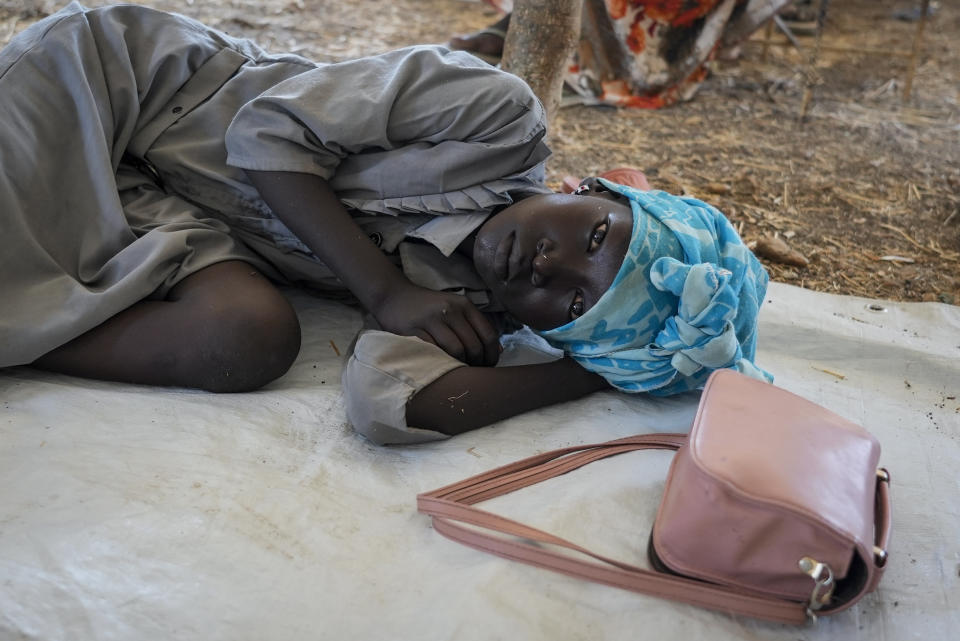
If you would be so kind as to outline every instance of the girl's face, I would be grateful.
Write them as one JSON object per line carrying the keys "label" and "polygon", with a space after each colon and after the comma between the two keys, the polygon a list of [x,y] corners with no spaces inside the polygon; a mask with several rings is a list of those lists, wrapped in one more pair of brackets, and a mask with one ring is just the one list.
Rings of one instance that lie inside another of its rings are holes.
{"label": "girl's face", "polygon": [[632,235],[633,217],[629,203],[617,194],[605,192],[600,196],[589,193],[585,195],[552,194],[530,197],[505,209],[491,218],[480,228],[474,247],[474,263],[479,273],[498,301],[521,322],[537,330],[554,329],[578,317],[595,304],[612,283],[622,264]]}

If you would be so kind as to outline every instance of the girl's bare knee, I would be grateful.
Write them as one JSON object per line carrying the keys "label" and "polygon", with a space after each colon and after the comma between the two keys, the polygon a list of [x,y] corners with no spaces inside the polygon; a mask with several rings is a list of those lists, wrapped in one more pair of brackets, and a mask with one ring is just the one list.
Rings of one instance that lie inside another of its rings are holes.
{"label": "girl's bare knee", "polygon": [[210,348],[203,356],[204,388],[215,392],[239,392],[255,390],[287,373],[299,353],[301,336],[299,322],[293,309],[278,292],[275,299],[253,297],[221,307],[218,311],[217,325],[210,342]]}
{"label": "girl's bare knee", "polygon": [[256,269],[242,261],[225,261],[210,266],[185,279],[170,292],[169,300],[178,304],[197,329],[197,337],[191,342],[198,347],[182,365],[193,370],[180,373],[185,380],[197,381],[197,386],[210,391],[225,392],[239,392],[257,389],[286,373],[296,358],[300,347],[300,327],[295,311],[283,295]]}

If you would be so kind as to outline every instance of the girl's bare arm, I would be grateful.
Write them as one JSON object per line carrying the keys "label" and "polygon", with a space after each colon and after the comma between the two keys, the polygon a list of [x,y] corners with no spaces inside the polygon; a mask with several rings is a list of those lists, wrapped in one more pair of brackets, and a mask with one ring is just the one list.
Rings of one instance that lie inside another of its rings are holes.
{"label": "girl's bare arm", "polygon": [[355,223],[324,179],[309,173],[247,171],[248,175],[264,200],[278,218],[331,269],[385,330],[398,334],[415,336],[439,346],[453,357],[472,365],[494,365],[499,357],[498,334],[480,311],[464,297],[425,289],[412,284],[367,237]]}
{"label": "girl's bare arm", "polygon": [[483,426],[537,408],[578,398],[595,391],[609,388],[609,384],[600,376],[584,369],[568,357],[547,363],[507,367],[462,367],[449,371],[421,390],[409,400],[406,407],[408,425],[453,435]]}

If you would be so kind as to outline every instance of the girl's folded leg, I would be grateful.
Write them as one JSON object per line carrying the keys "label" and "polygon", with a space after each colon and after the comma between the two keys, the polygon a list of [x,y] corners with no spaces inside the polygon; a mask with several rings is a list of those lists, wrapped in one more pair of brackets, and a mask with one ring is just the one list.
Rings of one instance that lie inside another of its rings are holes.
{"label": "girl's folded leg", "polygon": [[296,358],[300,345],[300,329],[296,314],[287,300],[258,270],[243,261],[231,260],[211,265],[185,278],[172,288],[163,301],[146,300],[138,302],[86,333],[46,354],[32,364],[37,367],[76,376],[141,384],[198,388],[218,392],[240,392],[256,389],[284,374]]}

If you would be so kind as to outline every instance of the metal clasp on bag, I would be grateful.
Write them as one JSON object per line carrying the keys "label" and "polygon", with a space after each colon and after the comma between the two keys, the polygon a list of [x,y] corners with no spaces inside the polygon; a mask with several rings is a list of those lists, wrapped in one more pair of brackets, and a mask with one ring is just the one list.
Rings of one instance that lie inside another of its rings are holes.
{"label": "metal clasp on bag", "polygon": [[815,581],[807,607],[807,615],[816,620],[815,613],[830,601],[835,585],[833,572],[829,566],[810,557],[803,557],[798,563],[800,570],[809,576]]}
{"label": "metal clasp on bag", "polygon": [[[886,550],[880,547],[875,545],[872,550],[876,567],[882,568],[886,565],[888,554]],[[891,479],[888,469],[880,467],[876,471],[878,482],[884,483],[890,485]]]}

